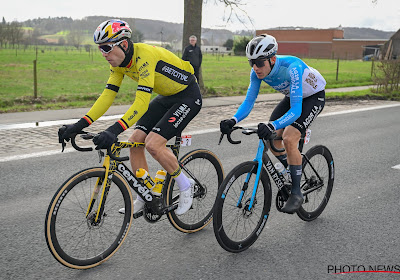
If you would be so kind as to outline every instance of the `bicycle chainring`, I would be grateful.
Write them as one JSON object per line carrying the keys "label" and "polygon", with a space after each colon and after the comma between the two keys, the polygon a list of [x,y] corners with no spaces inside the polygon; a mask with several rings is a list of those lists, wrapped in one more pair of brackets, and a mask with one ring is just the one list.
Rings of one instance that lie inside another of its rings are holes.
{"label": "bicycle chainring", "polygon": [[282,195],[282,194],[281,190],[279,190],[276,196],[276,200],[275,204],[278,211],[281,212],[282,212],[281,210],[283,207],[286,201]]}
{"label": "bicycle chainring", "polygon": [[143,210],[143,216],[146,221],[150,223],[154,223],[158,221],[161,217],[162,215],[155,213],[153,209],[149,208],[146,204]]}

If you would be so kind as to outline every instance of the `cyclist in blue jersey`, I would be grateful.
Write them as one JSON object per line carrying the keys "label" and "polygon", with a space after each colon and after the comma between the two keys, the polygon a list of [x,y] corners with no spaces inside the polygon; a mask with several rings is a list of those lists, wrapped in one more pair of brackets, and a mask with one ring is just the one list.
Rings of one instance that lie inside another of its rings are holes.
{"label": "cyclist in blue jersey", "polygon": [[220,126],[221,133],[228,133],[234,125],[247,117],[251,111],[258,95],[262,80],[276,90],[286,95],[272,113],[268,123],[259,123],[257,132],[260,138],[269,139],[277,135],[282,137],[283,141],[275,140],[274,144],[278,148],[286,148],[284,153],[274,153],[282,164],[289,169],[292,180],[291,194],[281,211],[288,213],[294,213],[300,208],[304,199],[300,187],[302,172],[302,158],[298,148],[298,144],[302,135],[321,111],[323,110],[325,102],[325,89],[326,81],[318,71],[307,65],[299,58],[292,56],[277,55],[278,45],[275,38],[269,35],[261,35],[251,39],[246,48],[246,55],[252,69],[250,73],[250,82],[245,99],[232,118],[221,121]]}

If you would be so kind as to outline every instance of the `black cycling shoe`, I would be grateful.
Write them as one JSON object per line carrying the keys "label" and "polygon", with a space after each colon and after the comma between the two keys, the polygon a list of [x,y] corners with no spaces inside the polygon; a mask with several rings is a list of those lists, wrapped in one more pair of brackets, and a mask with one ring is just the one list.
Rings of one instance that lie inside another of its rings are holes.
{"label": "black cycling shoe", "polygon": [[282,208],[281,211],[287,213],[292,214],[296,212],[301,206],[304,200],[304,199],[302,195],[292,194],[289,198],[285,204]]}

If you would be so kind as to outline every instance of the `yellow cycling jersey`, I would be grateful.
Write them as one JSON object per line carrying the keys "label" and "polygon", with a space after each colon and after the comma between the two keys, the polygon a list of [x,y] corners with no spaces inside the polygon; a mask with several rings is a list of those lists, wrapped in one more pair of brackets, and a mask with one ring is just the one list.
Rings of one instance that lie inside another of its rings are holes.
{"label": "yellow cycling jersey", "polygon": [[141,43],[133,44],[134,49],[132,58],[129,64],[125,67],[114,67],[110,66],[110,75],[106,87],[101,95],[84,118],[90,124],[96,120],[106,112],[113,102],[125,75],[138,82],[136,93],[135,101],[122,118],[118,121],[124,130],[133,125],[148,109],[152,92],[165,96],[173,95],[183,90],[195,79],[194,75],[194,69],[188,61],[184,61],[166,49]]}

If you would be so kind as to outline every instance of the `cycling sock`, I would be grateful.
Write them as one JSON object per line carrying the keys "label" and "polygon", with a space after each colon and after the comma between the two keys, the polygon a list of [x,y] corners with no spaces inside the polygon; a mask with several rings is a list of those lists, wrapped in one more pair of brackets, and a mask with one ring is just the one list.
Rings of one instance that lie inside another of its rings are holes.
{"label": "cycling sock", "polygon": [[284,166],[286,168],[288,167],[287,158],[287,154],[283,154],[283,155],[276,156],[276,157]]}
{"label": "cycling sock", "polygon": [[170,174],[175,180],[179,187],[180,191],[186,191],[190,186],[190,182],[189,180],[183,172],[180,171],[182,171],[180,167],[178,167],[178,169],[174,171],[174,172]]}
{"label": "cycling sock", "polygon": [[291,193],[299,195],[301,195],[300,183],[302,174],[302,165],[289,165],[290,175],[291,173],[292,184]]}

